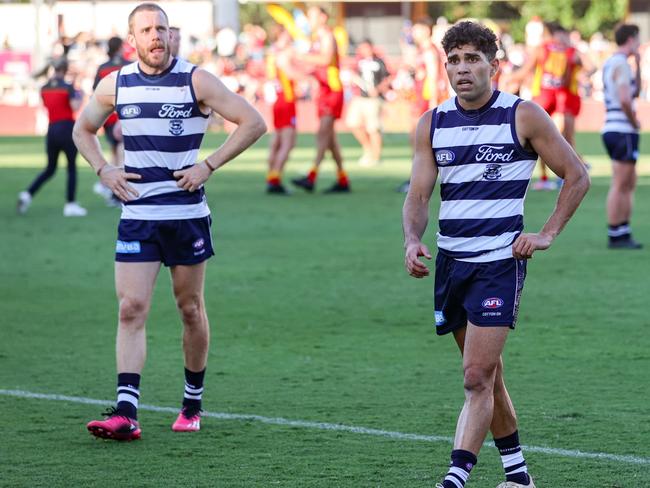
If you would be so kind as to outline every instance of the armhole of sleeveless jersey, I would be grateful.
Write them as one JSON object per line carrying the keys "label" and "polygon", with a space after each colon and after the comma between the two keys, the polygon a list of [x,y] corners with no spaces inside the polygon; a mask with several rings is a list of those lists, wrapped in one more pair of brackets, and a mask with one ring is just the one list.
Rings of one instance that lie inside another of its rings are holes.
{"label": "armhole of sleeveless jersey", "polygon": [[190,79],[189,80],[189,84],[191,95],[197,111],[203,118],[209,118],[210,114],[205,114],[202,112],[195,93],[192,79],[194,71],[197,69],[197,66],[193,66],[189,74]]}
{"label": "armhole of sleeveless jersey", "polygon": [[121,75],[122,68],[120,68],[117,72],[115,83],[115,96],[114,105],[115,109],[114,110],[117,114],[119,120],[119,117],[120,119],[119,112],[117,112],[118,97],[119,83],[119,79]]}
{"label": "armhole of sleeveless jersey", "polygon": [[524,148],[519,141],[516,129],[516,109],[523,100],[519,98],[515,102],[511,107],[509,113],[509,118],[512,138],[513,142],[519,153],[523,156],[528,157],[532,159],[538,159],[538,154],[533,151],[529,151]]}
{"label": "armhole of sleeveless jersey", "polygon": [[430,131],[429,129],[430,136],[429,141],[430,139],[430,146],[433,150],[433,138],[436,126],[437,112],[437,107],[432,110],[430,126]]}

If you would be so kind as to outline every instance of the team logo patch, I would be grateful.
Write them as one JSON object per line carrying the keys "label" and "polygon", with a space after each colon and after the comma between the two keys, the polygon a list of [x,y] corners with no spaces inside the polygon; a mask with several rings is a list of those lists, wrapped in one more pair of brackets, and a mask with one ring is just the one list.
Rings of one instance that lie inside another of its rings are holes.
{"label": "team logo patch", "polygon": [[446,323],[446,319],[442,311],[436,311],[438,310],[434,311],[435,323],[436,327],[438,327],[442,326]]}
{"label": "team logo patch", "polygon": [[120,111],[120,115],[124,118],[133,118],[138,116],[141,114],[141,110],[139,106],[135,105],[125,105]]}
{"label": "team logo patch", "polygon": [[170,120],[169,123],[169,131],[172,135],[177,136],[183,134],[184,130],[183,120]]}
{"label": "team logo patch", "polygon": [[205,243],[205,242],[203,238],[200,238],[196,240],[192,245],[194,249],[200,249],[204,247]]}
{"label": "team logo patch", "polygon": [[504,304],[504,300],[498,297],[489,297],[491,298],[486,298],[482,303],[482,307],[488,309],[496,309],[502,307]]}
{"label": "team logo patch", "polygon": [[435,152],[436,159],[436,163],[440,165],[451,164],[455,159],[455,153],[449,150],[439,150]]}
{"label": "team logo patch", "polygon": [[483,174],[483,178],[491,181],[500,179],[502,175],[501,172],[501,164],[489,164],[485,166],[485,170]]}
{"label": "team logo patch", "polygon": [[116,245],[116,253],[123,254],[136,254],[141,252],[141,245],[140,241],[125,241],[117,240]]}

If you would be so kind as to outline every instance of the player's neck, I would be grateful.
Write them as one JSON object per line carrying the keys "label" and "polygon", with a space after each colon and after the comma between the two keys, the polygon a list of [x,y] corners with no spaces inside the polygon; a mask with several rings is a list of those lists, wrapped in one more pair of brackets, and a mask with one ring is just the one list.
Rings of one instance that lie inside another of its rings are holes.
{"label": "player's neck", "polygon": [[138,64],[139,70],[143,73],[147,75],[153,76],[158,75],[164,72],[169,69],[175,58],[170,55],[168,60],[164,67],[153,67],[148,65],[140,59],[138,59]]}
{"label": "player's neck", "polygon": [[459,105],[462,109],[467,111],[478,110],[482,108],[489,102],[493,95],[495,91],[490,88],[487,92],[479,97],[479,98],[471,100],[467,100],[457,95],[457,100]]}

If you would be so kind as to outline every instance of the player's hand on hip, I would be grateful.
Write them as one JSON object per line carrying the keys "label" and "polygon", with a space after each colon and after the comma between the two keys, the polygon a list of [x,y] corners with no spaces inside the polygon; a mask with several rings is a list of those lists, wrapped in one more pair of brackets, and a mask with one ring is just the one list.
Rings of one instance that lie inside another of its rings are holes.
{"label": "player's hand on hip", "polygon": [[517,259],[528,259],[532,258],[534,252],[538,250],[546,250],[551,246],[553,239],[550,235],[539,233],[522,233],[515,241],[512,246],[513,257]]}
{"label": "player's hand on hip", "polygon": [[124,171],[124,169],[110,165],[106,165],[101,171],[100,176],[100,180],[104,186],[108,188],[122,201],[126,202],[138,197],[139,193],[127,182],[130,180],[141,180],[141,175],[134,173],[128,173]]}
{"label": "player's hand on hip", "polygon": [[407,245],[405,255],[405,266],[408,273],[415,278],[423,278],[429,275],[429,268],[418,258],[423,257],[429,260],[432,259],[431,254],[426,245],[425,245],[420,242]]}
{"label": "player's hand on hip", "polygon": [[207,181],[211,174],[211,170],[204,164],[195,164],[190,168],[183,170],[174,171],[173,175],[177,180],[177,186],[187,191],[193,192],[197,190]]}

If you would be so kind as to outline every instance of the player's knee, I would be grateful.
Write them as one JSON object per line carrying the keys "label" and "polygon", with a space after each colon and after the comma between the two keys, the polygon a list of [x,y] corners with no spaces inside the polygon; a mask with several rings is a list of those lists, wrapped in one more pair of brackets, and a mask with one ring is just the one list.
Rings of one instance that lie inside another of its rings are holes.
{"label": "player's knee", "polygon": [[119,302],[119,319],[121,324],[129,326],[144,326],[145,321],[148,309],[148,302],[142,299],[133,297],[122,297]]}
{"label": "player's knee", "polygon": [[494,370],[496,366],[469,365],[465,367],[464,374],[464,387],[466,391],[471,392],[478,393],[493,389],[494,383]]}
{"label": "player's knee", "polygon": [[190,326],[202,323],[202,319],[204,315],[204,307],[202,298],[197,295],[186,297],[184,297],[177,300],[177,306],[181,315],[183,322],[186,326]]}

